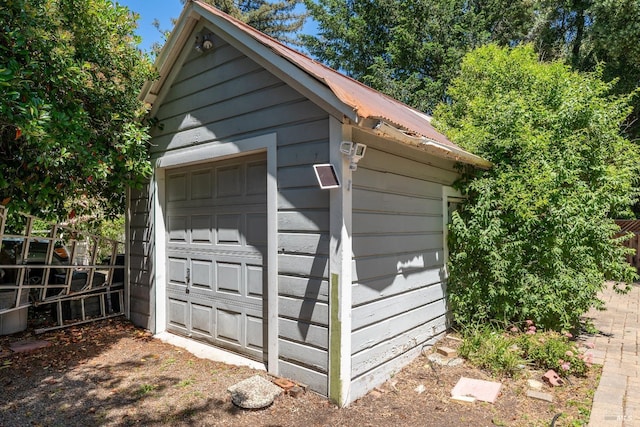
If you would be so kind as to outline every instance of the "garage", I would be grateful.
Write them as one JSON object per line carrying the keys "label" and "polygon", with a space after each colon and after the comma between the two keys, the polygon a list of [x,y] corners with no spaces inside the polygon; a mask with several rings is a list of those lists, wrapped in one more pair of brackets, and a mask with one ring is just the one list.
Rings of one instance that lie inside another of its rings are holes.
{"label": "garage", "polygon": [[[141,96],[152,106],[150,153],[154,171],[147,186],[129,191],[128,226],[129,312],[130,319],[160,335],[169,332],[230,351],[274,375],[290,378],[344,406],[381,384],[441,336],[447,326],[445,216],[452,184],[459,175],[458,163],[486,168],[491,164],[459,148],[432,127],[429,117],[312,60],[203,2],[196,0],[188,2],[158,60],[159,79],[147,83]],[[205,39],[212,42],[207,50],[199,43]]]}
{"label": "garage", "polygon": [[166,241],[167,309],[167,330],[191,338],[207,341],[256,360],[263,360],[263,347],[266,331],[263,297],[266,293],[264,268],[266,256],[266,154],[262,153],[191,166],[168,169],[166,173],[166,213],[167,235]]}

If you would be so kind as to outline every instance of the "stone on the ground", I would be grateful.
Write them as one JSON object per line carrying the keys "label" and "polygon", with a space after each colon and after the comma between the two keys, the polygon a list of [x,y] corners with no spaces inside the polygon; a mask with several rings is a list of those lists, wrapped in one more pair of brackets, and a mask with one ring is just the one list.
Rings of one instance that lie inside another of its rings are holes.
{"label": "stone on the ground", "polygon": [[502,383],[461,377],[456,386],[452,389],[451,394],[453,397],[460,396],[472,396],[478,400],[485,401],[485,402],[494,403],[500,392]]}
{"label": "stone on the ground", "polygon": [[297,398],[303,394],[304,393],[304,389],[301,387],[296,385],[289,389],[288,392],[289,395],[295,398]]}
{"label": "stone on the ground", "polygon": [[452,358],[457,356],[457,352],[456,350],[449,347],[445,347],[443,346],[437,348],[437,352],[442,355],[446,357]]}
{"label": "stone on the ground", "polygon": [[461,358],[448,358],[438,353],[433,353],[428,356],[428,360],[435,363],[439,365],[448,366],[457,366],[463,363],[465,361]]}
{"label": "stone on the ground", "polygon": [[257,409],[264,408],[272,404],[275,399],[282,393],[282,389],[271,382],[258,375],[256,375],[231,386],[227,389],[231,396],[232,402],[239,407],[246,409]]}
{"label": "stone on the ground", "polygon": [[285,378],[278,378],[273,381],[273,383],[287,391],[295,386],[296,384],[289,380]]}
{"label": "stone on the ground", "polygon": [[460,401],[458,402],[472,403],[476,401],[476,398],[472,396],[463,396],[453,395],[451,400]]}
{"label": "stone on the ground", "polygon": [[534,390],[541,390],[543,386],[543,383],[539,381],[531,379],[527,380],[527,381],[529,388],[533,389]]}
{"label": "stone on the ground", "polygon": [[554,386],[560,386],[564,385],[564,380],[553,370],[548,370],[543,376],[543,380],[553,387]]}
{"label": "stone on the ground", "polygon": [[553,402],[553,396],[550,394],[535,390],[527,390],[526,396],[540,400],[543,400],[549,402]]}
{"label": "stone on the ground", "polygon": [[31,351],[50,346],[52,344],[48,341],[44,340],[33,340],[29,341],[25,341],[15,342],[9,345],[11,350],[16,353],[27,352]]}

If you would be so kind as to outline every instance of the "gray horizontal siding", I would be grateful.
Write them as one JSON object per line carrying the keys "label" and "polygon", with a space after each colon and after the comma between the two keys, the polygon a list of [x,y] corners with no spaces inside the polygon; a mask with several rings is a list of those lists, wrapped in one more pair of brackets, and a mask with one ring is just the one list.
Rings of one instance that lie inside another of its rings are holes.
{"label": "gray horizontal siding", "polygon": [[145,187],[131,190],[128,208],[130,217],[129,224],[129,303],[130,320],[137,325],[149,329],[154,329],[153,310],[153,305],[151,297],[154,284],[153,265],[154,243],[153,239],[154,227],[151,217],[153,196],[151,192],[151,183],[148,183]]}
{"label": "gray horizontal siding", "polygon": [[[440,284],[435,284],[430,286],[424,287],[401,294],[377,300],[374,302],[356,307],[352,311],[352,327],[354,331],[381,321],[381,320],[397,318],[407,312],[407,307],[414,307],[417,301],[434,301],[444,304],[444,287]],[[446,308],[441,305],[435,307],[438,310]],[[434,309],[433,307],[428,307],[427,312]],[[422,319],[429,319],[428,315]]]}
{"label": "gray horizontal siding", "polygon": [[421,353],[423,348],[431,346],[444,335],[444,328],[441,333],[432,337],[420,345],[414,345],[412,342],[409,347],[405,348],[405,352],[401,352],[394,358],[392,358],[361,375],[354,378],[351,384],[350,395],[350,400],[355,400],[363,396],[370,391],[376,386],[388,380],[391,375],[396,372],[402,367],[407,365]]}
{"label": "gray horizontal siding", "polygon": [[328,281],[322,279],[302,277],[297,277],[281,275],[278,277],[279,283],[279,291],[281,295],[297,298],[311,300],[315,299],[316,300],[324,303],[328,303]]}
{"label": "gray horizontal siding", "polygon": [[[359,258],[354,261],[354,267],[353,276],[359,285],[365,286],[370,279],[401,275],[407,277],[425,271],[442,268],[444,252],[441,249],[439,250],[428,250],[417,252],[400,252],[388,254],[380,256]],[[412,280],[419,280],[417,277]]]}
{"label": "gray horizontal siding", "polygon": [[307,367],[297,363],[292,362],[284,356],[280,363],[280,375],[284,377],[293,378],[297,381],[306,385],[318,393],[326,396],[328,392],[328,387],[327,374]]}
{"label": "gray horizontal siding", "polygon": [[287,233],[283,232],[279,234],[278,249],[280,253],[291,253],[311,255],[328,255],[328,243],[330,238],[328,234],[308,233]]}
{"label": "gray horizontal siding", "polygon": [[327,190],[322,190],[317,186],[312,187],[280,189],[278,197],[278,207],[280,210],[295,209],[320,209],[327,210],[329,207],[329,199]]}
{"label": "gray horizontal siding", "polygon": [[369,279],[364,280],[360,279],[353,289],[352,304],[358,306],[368,302],[383,298],[385,298],[405,292],[439,283],[444,280],[442,268],[438,267],[436,268],[426,269],[412,272],[410,276],[398,275],[394,271],[390,273]]}
{"label": "gray horizontal siding", "polygon": [[320,302],[314,298],[310,299],[302,298],[294,298],[286,296],[280,296],[279,301],[279,315],[285,318],[294,319],[322,326],[326,326],[326,319],[328,315],[328,304]]}
{"label": "gray horizontal siding", "polygon": [[356,354],[364,350],[378,346],[384,345],[388,346],[390,340],[399,335],[409,332],[431,320],[443,316],[446,312],[446,303],[443,299],[409,310],[402,310],[402,313],[393,317],[387,317],[383,315],[383,319],[366,327],[353,332],[352,335],[352,354]]}
{"label": "gray horizontal siding", "polygon": [[[241,135],[246,135],[247,128],[253,128],[254,134],[268,133],[279,128],[282,124],[294,124],[301,121],[326,117],[326,113],[307,100],[301,99],[284,104],[279,104],[277,99],[269,99],[272,105],[266,105],[260,110],[251,109],[251,105],[238,102],[228,107],[234,115],[212,122],[210,117],[195,117],[202,125],[180,131],[176,131],[154,138],[153,143],[158,146],[155,151],[163,151],[176,149],[214,141],[239,139]],[[164,125],[160,121],[160,126]]]}
{"label": "gray horizontal siding", "polygon": [[[327,389],[328,309],[329,195],[318,189],[312,164],[328,162],[329,117],[327,113],[278,79],[216,35],[213,50],[205,55],[191,54],[177,75],[156,113],[159,123],[152,131],[152,151],[156,157],[173,150],[205,144],[215,145],[276,132],[278,148],[278,262],[280,374],[294,377],[324,395]],[[151,237],[141,229],[135,229],[136,242],[145,242]],[[144,221],[140,217],[135,227],[141,226]]]}
{"label": "gray horizontal siding", "polygon": [[279,322],[279,328],[280,336],[291,341],[305,343],[310,346],[325,349],[328,347],[328,336],[327,327],[325,326],[314,325],[307,322],[298,321],[297,319],[288,319],[280,317]]}
{"label": "gray horizontal siding", "polygon": [[308,232],[327,233],[329,230],[329,221],[326,209],[310,210],[299,210],[292,211],[279,211],[278,220],[278,229],[283,232],[291,231]]}
{"label": "gray horizontal siding", "polygon": [[442,183],[451,183],[457,175],[446,161],[441,167],[429,163],[434,159],[415,151],[390,145],[380,146],[373,140],[353,177],[353,249],[352,326],[352,398],[358,397],[367,390],[385,380],[408,361],[427,343],[446,328],[446,297],[442,274],[444,263],[442,219]]}
{"label": "gray horizontal siding", "polygon": [[278,263],[279,273],[294,276],[320,278],[326,280],[328,275],[328,257],[324,257],[320,255],[294,255],[290,254],[282,255],[282,254],[278,256]]}
{"label": "gray horizontal siding", "polygon": [[322,349],[311,347],[306,344],[302,344],[280,338],[279,343],[280,352],[289,356],[289,361],[319,372],[327,373],[328,360],[326,355],[326,351]]}
{"label": "gray horizontal siding", "polygon": [[422,348],[429,339],[446,330],[446,317],[442,315],[423,324],[407,332],[397,335],[384,345],[378,345],[368,348],[353,355],[352,360],[352,371],[355,377],[356,377],[375,368],[380,364],[389,362],[403,353],[416,348]]}

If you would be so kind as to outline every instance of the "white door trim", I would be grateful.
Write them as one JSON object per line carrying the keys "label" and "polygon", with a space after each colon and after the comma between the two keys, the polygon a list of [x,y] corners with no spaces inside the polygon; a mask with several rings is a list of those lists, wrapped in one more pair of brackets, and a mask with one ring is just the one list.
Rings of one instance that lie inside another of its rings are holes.
{"label": "white door trim", "polygon": [[455,200],[459,201],[464,199],[464,196],[457,190],[452,187],[443,185],[442,188],[442,213],[443,239],[444,271],[445,275],[448,276],[448,272],[447,265],[449,257],[448,242],[448,226],[449,222],[448,213],[448,202],[451,200]]}
{"label": "white door trim", "polygon": [[278,270],[277,257],[278,228],[277,215],[277,133],[273,133],[235,141],[210,143],[163,153],[155,158],[154,190],[154,225],[155,249],[154,253],[155,277],[154,288],[151,292],[155,299],[152,305],[152,317],[155,313],[155,334],[166,331],[167,316],[166,309],[166,233],[165,212],[166,208],[165,191],[165,170],[169,167],[183,166],[220,160],[262,151],[267,153],[267,288],[267,314],[266,319],[268,327],[267,341],[262,350],[268,352],[267,364],[269,373],[278,375],[278,291],[277,274]]}

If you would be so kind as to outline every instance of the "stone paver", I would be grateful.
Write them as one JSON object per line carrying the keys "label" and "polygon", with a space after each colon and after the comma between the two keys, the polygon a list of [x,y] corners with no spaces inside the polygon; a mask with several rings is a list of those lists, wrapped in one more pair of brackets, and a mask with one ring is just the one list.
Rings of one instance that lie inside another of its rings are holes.
{"label": "stone paver", "polygon": [[10,349],[14,352],[18,353],[34,351],[51,345],[50,341],[42,340],[32,340],[30,341],[25,341],[15,342],[10,345]]}
{"label": "stone paver", "polygon": [[594,363],[599,363],[604,366],[599,386],[595,393],[590,419],[589,427],[612,426],[628,427],[640,425],[640,314],[638,308],[640,304],[640,285],[636,284],[628,294],[619,294],[614,291],[610,283],[599,297],[606,303],[607,311],[590,311],[586,316],[593,319],[593,323],[599,333],[593,336],[580,337],[585,341],[594,343],[594,349],[588,350],[592,355]]}

